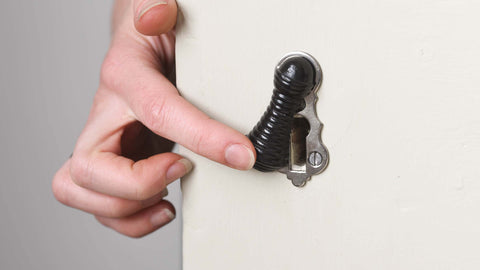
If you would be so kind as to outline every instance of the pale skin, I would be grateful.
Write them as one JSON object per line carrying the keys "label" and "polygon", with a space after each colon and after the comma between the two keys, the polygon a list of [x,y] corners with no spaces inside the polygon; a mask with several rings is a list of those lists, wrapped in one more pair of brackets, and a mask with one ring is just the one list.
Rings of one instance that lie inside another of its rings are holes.
{"label": "pale skin", "polygon": [[174,29],[177,13],[176,0],[115,0],[112,24],[112,39],[110,47],[101,69],[100,83],[86,124],[79,137],[72,155],[54,176],[52,187],[55,197],[63,204],[92,214],[102,224],[130,237],[142,237],[169,223],[175,216],[175,210],[172,204],[164,199],[167,185],[191,171],[193,164],[178,154],[168,152],[174,142],[214,161],[235,169],[246,170],[252,168],[255,160],[255,151],[250,141],[240,132],[210,118],[179,95],[178,91],[170,81],[174,66]]}

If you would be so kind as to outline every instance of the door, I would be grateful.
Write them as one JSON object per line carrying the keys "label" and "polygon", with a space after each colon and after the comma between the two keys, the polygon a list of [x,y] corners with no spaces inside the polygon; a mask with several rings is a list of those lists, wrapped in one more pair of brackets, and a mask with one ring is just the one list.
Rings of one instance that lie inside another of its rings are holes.
{"label": "door", "polygon": [[189,177],[182,180],[184,199],[183,257],[185,270],[202,269],[400,269],[480,269],[480,38],[478,34],[480,2],[463,0],[354,1],[350,0],[244,1],[178,0],[182,15],[177,28],[177,81],[181,94],[212,117],[246,134],[255,126],[269,103],[273,87],[273,69],[282,56],[292,51],[306,51],[317,59],[323,70],[323,84],[318,92],[317,115],[324,124],[322,138],[330,154],[330,164],[324,172],[315,176],[302,188],[295,187],[281,172],[264,173],[254,170],[243,172],[223,167],[182,148],[181,152],[195,163],[195,169]]}

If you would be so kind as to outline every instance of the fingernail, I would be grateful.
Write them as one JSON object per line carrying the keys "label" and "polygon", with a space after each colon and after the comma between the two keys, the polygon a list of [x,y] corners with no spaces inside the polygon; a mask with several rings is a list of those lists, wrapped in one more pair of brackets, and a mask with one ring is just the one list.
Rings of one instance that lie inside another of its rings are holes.
{"label": "fingernail", "polygon": [[170,209],[166,208],[158,212],[153,214],[150,219],[151,223],[154,227],[161,226],[162,226],[171,221],[175,218],[175,215]]}
{"label": "fingernail", "polygon": [[137,21],[140,20],[143,15],[147,12],[154,7],[161,5],[165,5],[169,4],[165,1],[163,0],[148,0],[144,2],[138,10],[137,15]]}
{"label": "fingernail", "polygon": [[183,158],[179,160],[169,167],[166,174],[166,181],[169,183],[183,176],[192,170],[193,166],[191,162],[188,160]]}
{"label": "fingernail", "polygon": [[253,153],[250,149],[245,146],[241,144],[235,144],[228,146],[225,152],[225,158],[227,163],[233,167],[239,169],[243,170],[247,170],[252,168],[255,162],[254,154]]}

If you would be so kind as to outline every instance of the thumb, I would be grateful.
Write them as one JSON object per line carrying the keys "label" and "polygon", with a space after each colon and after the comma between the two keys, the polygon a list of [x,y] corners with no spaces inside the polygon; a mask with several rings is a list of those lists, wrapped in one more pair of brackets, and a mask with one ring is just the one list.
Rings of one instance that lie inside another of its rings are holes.
{"label": "thumb", "polygon": [[177,14],[177,5],[175,0],[134,0],[134,23],[137,30],[142,34],[151,36],[163,34],[173,29],[176,22]]}

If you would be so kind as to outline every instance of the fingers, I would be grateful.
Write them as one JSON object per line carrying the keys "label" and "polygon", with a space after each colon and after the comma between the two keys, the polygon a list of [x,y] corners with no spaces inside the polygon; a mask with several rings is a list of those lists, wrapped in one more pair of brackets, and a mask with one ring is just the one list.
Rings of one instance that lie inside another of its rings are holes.
{"label": "fingers", "polygon": [[152,36],[157,35],[165,33],[171,30],[174,26],[176,22],[177,12],[177,5],[175,0],[135,0],[134,4],[135,24],[136,30],[143,34]]}
{"label": "fingers", "polygon": [[113,229],[122,234],[135,238],[144,236],[167,224],[175,218],[175,210],[172,204],[167,201],[161,201],[160,203],[143,210],[131,216],[123,218],[109,218],[98,216],[96,216],[97,220],[104,225]]}
{"label": "fingers", "polygon": [[94,192],[76,185],[70,177],[68,168],[72,162],[69,160],[65,164],[56,174],[52,183],[53,192],[57,200],[68,206],[72,207],[94,214],[101,223],[125,235],[132,237],[140,237],[154,231],[173,220],[175,216],[175,211],[173,205],[169,202],[162,200],[168,193],[166,189],[150,198],[143,201],[132,201],[114,197]]}
{"label": "fingers", "polygon": [[170,183],[186,174],[193,168],[189,161],[174,153],[166,153],[155,155],[149,158],[135,162],[122,156],[109,152],[94,152],[90,154],[86,154],[81,152],[75,152],[72,158],[70,166],[70,173],[72,180],[79,186],[100,193],[129,200],[146,200],[159,193]]}
{"label": "fingers", "polygon": [[69,173],[69,167],[71,162],[69,159],[65,164],[57,173],[54,178],[52,184],[53,193],[57,200],[66,205],[96,215],[115,218],[123,217],[131,215],[143,209],[154,205],[160,202],[168,193],[167,189],[166,189],[146,200],[140,201],[127,200],[95,192],[81,187],[75,184],[72,180]]}
{"label": "fingers", "polygon": [[245,135],[221,123],[211,119],[179,95],[175,87],[158,71],[153,68],[133,68],[132,79],[125,83],[123,93],[137,119],[154,132],[161,136],[176,142],[189,149],[216,162],[241,170],[249,170],[254,164],[255,158],[253,145]]}

